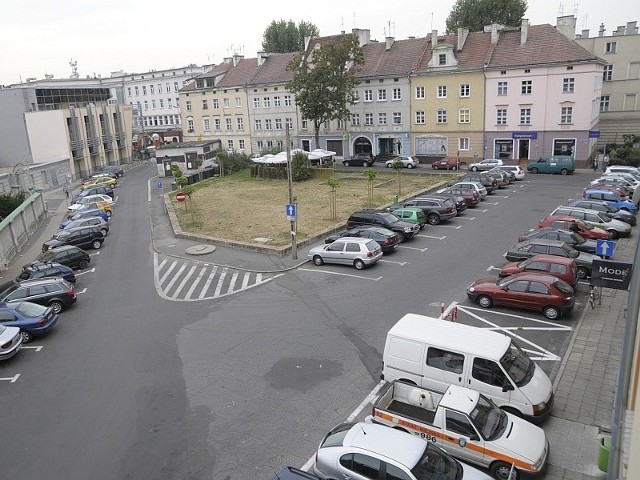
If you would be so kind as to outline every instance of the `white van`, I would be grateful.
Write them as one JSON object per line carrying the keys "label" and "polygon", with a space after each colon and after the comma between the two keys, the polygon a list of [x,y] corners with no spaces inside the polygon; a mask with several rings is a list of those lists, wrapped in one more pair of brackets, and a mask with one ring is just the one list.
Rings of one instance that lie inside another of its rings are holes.
{"label": "white van", "polygon": [[551,381],[538,365],[508,336],[497,332],[416,314],[406,314],[388,331],[383,356],[382,378],[388,381],[399,380],[437,391],[443,392],[451,385],[457,385],[473,389],[487,396],[503,409],[535,423],[541,423],[550,413],[554,398]]}

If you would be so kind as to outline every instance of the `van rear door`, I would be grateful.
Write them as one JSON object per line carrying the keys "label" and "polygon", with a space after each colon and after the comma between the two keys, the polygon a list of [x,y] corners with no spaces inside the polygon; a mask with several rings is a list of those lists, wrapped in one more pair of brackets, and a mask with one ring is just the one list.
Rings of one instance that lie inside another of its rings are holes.
{"label": "van rear door", "polygon": [[386,341],[384,358],[383,373],[384,379],[388,381],[399,380],[408,380],[418,385],[422,385],[423,367],[424,351],[425,347],[424,343],[396,336],[389,334]]}

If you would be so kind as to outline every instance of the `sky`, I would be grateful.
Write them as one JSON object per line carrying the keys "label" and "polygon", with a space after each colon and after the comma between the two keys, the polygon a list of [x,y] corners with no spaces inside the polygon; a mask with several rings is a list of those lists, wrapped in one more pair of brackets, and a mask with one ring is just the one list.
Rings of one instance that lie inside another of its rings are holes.
{"label": "sky", "polygon": [[[247,58],[255,58],[260,50],[264,31],[272,21],[309,22],[317,26],[321,35],[332,35],[355,28],[370,29],[371,38],[382,42],[387,35],[398,39],[427,36],[433,29],[443,34],[447,18],[456,0],[392,0],[342,1],[330,0],[305,2],[296,0],[218,2],[210,0],[191,0],[185,3],[166,0],[3,0],[0,21],[0,85],[16,84],[29,78],[44,79],[46,74],[68,79],[72,72],[70,62],[76,62],[79,77],[95,76],[110,77],[112,72],[141,73],[190,65],[217,64],[237,52]],[[605,35],[630,21],[640,21],[640,11],[636,0],[582,0],[578,1],[528,0],[528,9],[525,16],[533,24],[555,24],[558,15],[574,15],[577,20],[576,33],[588,28],[591,36],[596,36],[601,23],[605,24]]]}

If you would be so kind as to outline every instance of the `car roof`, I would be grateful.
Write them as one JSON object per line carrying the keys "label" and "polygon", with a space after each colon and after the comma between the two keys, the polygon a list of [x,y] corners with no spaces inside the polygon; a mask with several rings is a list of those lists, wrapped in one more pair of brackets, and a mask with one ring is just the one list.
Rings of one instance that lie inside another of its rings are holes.
{"label": "car roof", "polygon": [[43,277],[36,279],[31,279],[18,282],[21,286],[30,286],[49,283],[60,283],[66,281],[61,277]]}
{"label": "car roof", "polygon": [[543,245],[560,246],[566,243],[566,242],[560,240],[556,240],[541,238],[529,238],[521,242],[515,243],[517,244],[513,247],[518,246],[525,244],[534,243]]}
{"label": "car roof", "polygon": [[404,432],[392,429],[386,426],[370,423],[359,422],[354,425],[346,435],[343,441],[343,447],[353,447],[363,449],[394,460],[399,463],[411,468],[418,462],[427,445],[425,441]]}
{"label": "car roof", "polygon": [[572,258],[546,254],[537,254],[525,260],[530,261],[534,260],[543,261],[554,263],[570,264],[575,263],[575,259]]}
{"label": "car roof", "polygon": [[357,243],[364,243],[364,244],[374,241],[369,238],[353,237],[344,236],[346,237],[341,237],[337,239],[336,238],[336,242],[341,241],[347,241]]}
{"label": "car roof", "polygon": [[539,272],[528,272],[524,271],[526,272],[521,272],[510,276],[509,278],[513,279],[514,278],[532,281],[545,281],[548,283],[554,283],[558,278],[553,275],[548,274]]}

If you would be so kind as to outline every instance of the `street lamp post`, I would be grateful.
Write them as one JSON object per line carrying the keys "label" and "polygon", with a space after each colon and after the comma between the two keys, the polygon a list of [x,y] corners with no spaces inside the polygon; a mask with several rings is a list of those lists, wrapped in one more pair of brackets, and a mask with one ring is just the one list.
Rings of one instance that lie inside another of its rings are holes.
{"label": "street lamp post", "polygon": [[[294,200],[292,182],[292,164],[290,144],[289,126],[287,123],[285,133],[287,165],[287,174],[288,186],[289,204],[293,206]],[[296,238],[297,234],[296,229],[296,218],[292,218],[290,221],[290,227],[292,247],[292,258],[297,260],[297,245]]]}

